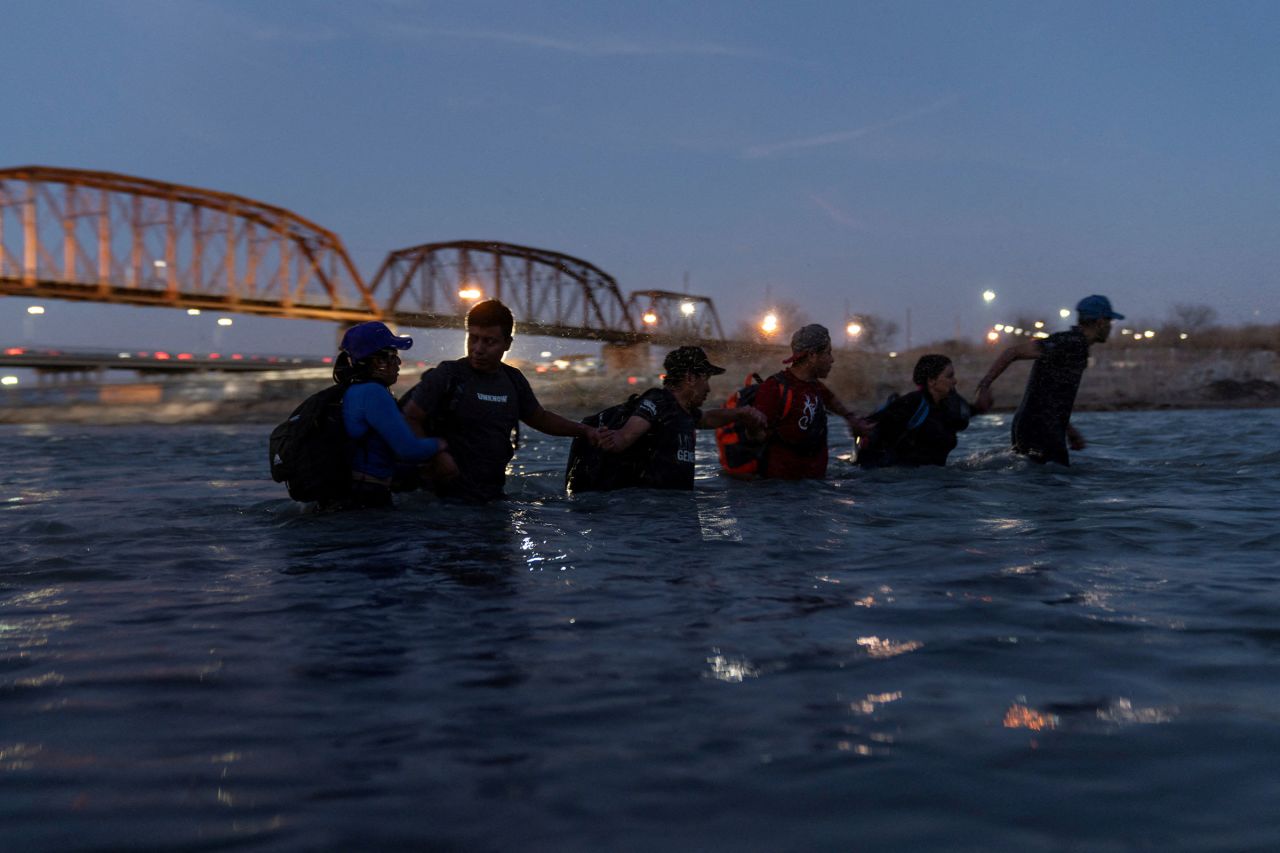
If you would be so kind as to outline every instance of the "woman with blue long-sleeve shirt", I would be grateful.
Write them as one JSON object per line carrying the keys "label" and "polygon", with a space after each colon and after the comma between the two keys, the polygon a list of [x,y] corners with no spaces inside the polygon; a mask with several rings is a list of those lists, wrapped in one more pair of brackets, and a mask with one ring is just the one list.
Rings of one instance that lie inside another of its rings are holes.
{"label": "woman with blue long-sleeve shirt", "polygon": [[413,346],[411,337],[396,335],[382,323],[374,321],[355,326],[344,335],[334,372],[335,381],[348,386],[342,400],[343,421],[349,443],[348,451],[352,477],[350,498],[341,503],[361,507],[388,506],[391,502],[390,485],[396,462],[425,462],[447,446],[442,438],[420,438],[414,434],[403,417],[390,390],[398,377],[400,362],[399,352]]}

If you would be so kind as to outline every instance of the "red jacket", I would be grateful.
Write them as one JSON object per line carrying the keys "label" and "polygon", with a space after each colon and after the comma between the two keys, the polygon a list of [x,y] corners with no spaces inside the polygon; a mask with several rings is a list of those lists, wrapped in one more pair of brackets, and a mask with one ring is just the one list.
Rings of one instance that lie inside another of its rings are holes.
{"label": "red jacket", "polygon": [[827,434],[827,407],[834,399],[833,393],[820,381],[801,380],[788,369],[765,380],[757,393],[755,405],[768,419],[769,432],[763,477],[783,479],[825,478],[828,459]]}

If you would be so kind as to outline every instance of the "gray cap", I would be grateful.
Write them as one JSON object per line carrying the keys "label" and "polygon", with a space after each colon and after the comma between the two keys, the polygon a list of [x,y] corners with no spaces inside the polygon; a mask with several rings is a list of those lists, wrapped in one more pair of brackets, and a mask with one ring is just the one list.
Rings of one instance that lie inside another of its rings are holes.
{"label": "gray cap", "polygon": [[791,339],[791,348],[793,352],[817,352],[825,349],[831,345],[831,339],[828,330],[820,324],[810,324],[804,326],[795,332]]}

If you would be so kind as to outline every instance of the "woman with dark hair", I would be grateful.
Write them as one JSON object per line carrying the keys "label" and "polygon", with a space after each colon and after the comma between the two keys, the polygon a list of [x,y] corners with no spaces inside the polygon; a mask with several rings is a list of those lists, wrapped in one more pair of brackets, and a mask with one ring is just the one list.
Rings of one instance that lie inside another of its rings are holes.
{"label": "woman with dark hair", "polygon": [[337,503],[365,508],[391,505],[391,482],[396,462],[424,462],[447,448],[443,438],[421,438],[415,435],[403,417],[389,388],[397,381],[400,365],[399,352],[413,346],[411,337],[395,335],[384,323],[373,321],[354,326],[344,335],[333,373],[334,382],[346,387],[342,400],[343,422],[348,439],[348,451],[352,478],[350,495]]}
{"label": "woman with dark hair", "polygon": [[865,468],[896,466],[945,465],[948,455],[957,445],[957,433],[967,428],[972,408],[955,390],[957,382],[954,367],[950,359],[943,355],[929,354],[921,357],[914,368],[912,378],[918,389],[905,395],[891,397],[884,407],[866,417],[875,426],[870,435],[859,442],[857,463]]}

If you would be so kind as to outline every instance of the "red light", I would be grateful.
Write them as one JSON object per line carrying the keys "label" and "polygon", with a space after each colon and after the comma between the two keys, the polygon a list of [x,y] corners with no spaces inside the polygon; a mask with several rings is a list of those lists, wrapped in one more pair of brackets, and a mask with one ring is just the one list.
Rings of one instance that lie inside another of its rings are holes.
{"label": "red light", "polygon": [[166,352],[159,351],[154,354],[154,358],[157,360],[167,360],[172,357]]}
{"label": "red light", "polygon": [[10,347],[12,348],[7,348],[4,352],[5,355],[20,355],[24,354],[25,350],[19,347]]}
{"label": "red light", "polygon": [[243,360],[243,355],[238,353],[234,353],[231,357],[232,360]]}
{"label": "red light", "polygon": [[146,351],[140,351],[135,354],[139,357],[145,358],[150,356],[150,352]]}
{"label": "red light", "polygon": [[177,357],[178,360],[191,360],[193,356],[191,353],[180,353]]}
{"label": "red light", "polygon": [[324,357],[321,361],[326,364],[332,363],[333,360],[332,357]]}
{"label": "red light", "polygon": [[219,353],[210,353],[207,357],[211,360],[215,360],[221,357]]}
{"label": "red light", "polygon": [[633,385],[638,384],[639,379],[635,376],[629,376],[627,380],[629,385]]}

